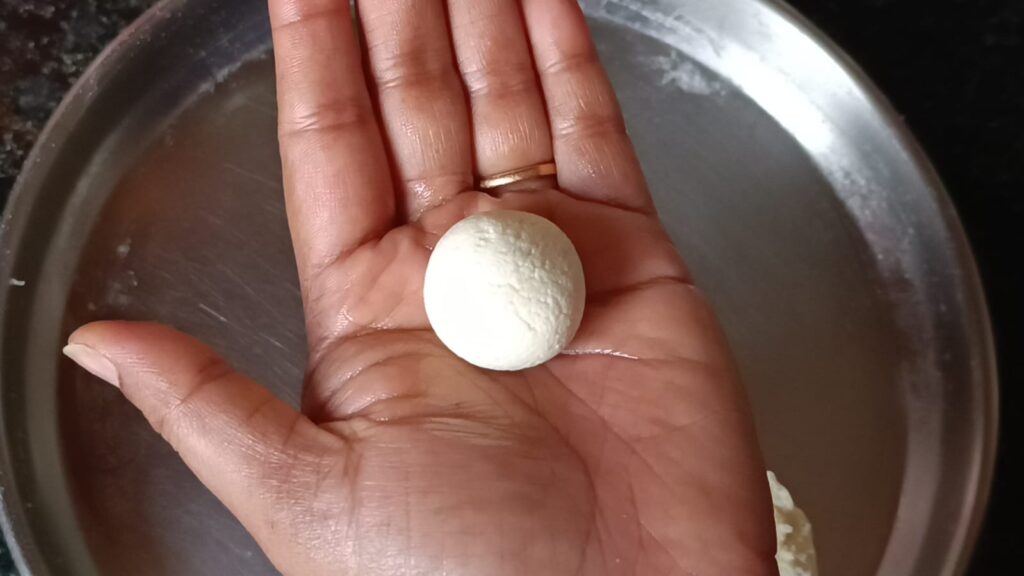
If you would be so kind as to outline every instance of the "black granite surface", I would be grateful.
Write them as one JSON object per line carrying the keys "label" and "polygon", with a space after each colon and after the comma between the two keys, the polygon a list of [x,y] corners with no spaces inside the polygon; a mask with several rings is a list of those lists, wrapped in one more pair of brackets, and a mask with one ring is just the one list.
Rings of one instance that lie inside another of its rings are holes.
{"label": "black granite surface", "polygon": [[[889,96],[923,144],[949,187],[974,247],[986,285],[998,341],[1002,387],[1001,455],[988,519],[970,575],[1013,574],[1024,565],[1024,456],[1024,314],[1024,173],[1024,0],[789,0],[858,61]],[[0,203],[1,207],[36,136],[63,94],[97,52],[154,0],[0,0]],[[16,573],[5,548],[0,542],[0,576]]]}

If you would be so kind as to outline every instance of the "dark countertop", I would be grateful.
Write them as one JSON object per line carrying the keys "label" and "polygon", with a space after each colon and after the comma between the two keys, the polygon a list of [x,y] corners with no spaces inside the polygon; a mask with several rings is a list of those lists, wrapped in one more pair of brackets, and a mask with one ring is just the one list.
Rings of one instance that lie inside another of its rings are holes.
{"label": "dark countertop", "polygon": [[4,204],[25,157],[50,114],[73,83],[95,57],[123,28],[145,10],[155,0],[0,0],[0,207]]}
{"label": "dark countertop", "polygon": [[[1024,487],[1024,459],[1018,446],[1024,441],[1024,418],[1014,418],[1024,404],[1024,354],[1024,301],[1024,261],[1018,247],[1024,244],[1024,3],[1019,0],[934,0],[926,4],[912,0],[789,0],[858,61],[894,103],[924,146],[946,182],[972,242],[985,281],[999,348],[1002,389],[1001,453],[989,516],[970,575],[1004,574],[1000,567],[1024,565],[1024,495],[1013,487]],[[4,203],[32,143],[64,93],[106,43],[155,0],[0,0],[0,208]],[[16,574],[6,549],[0,541],[0,576]]]}

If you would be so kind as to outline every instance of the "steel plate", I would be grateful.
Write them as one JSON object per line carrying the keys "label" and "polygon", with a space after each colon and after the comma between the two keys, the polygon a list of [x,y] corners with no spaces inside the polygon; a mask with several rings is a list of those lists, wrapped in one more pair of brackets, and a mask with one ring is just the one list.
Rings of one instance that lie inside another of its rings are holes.
{"label": "steel plate", "polygon": [[[583,0],[668,227],[724,321],[751,394],[767,460],[802,502],[815,525],[822,571],[826,576],[943,575],[962,571],[987,493],[994,446],[996,390],[989,327],[971,256],[940,183],[894,113],[854,66],[788,8],[763,0]],[[97,384],[60,359],[59,348],[72,328],[96,318],[161,320],[201,337],[287,400],[296,402],[304,368],[304,338],[292,255],[283,215],[268,27],[263,0],[166,0],[120,37],[71,92],[30,158],[2,222],[0,273],[0,398],[3,421],[0,453],[5,528],[24,574],[268,574],[274,571],[252,541],[115,390]]]}

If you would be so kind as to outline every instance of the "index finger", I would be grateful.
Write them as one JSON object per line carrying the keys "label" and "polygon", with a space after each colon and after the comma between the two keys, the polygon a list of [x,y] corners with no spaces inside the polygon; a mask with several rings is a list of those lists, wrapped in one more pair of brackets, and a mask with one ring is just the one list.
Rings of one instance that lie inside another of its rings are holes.
{"label": "index finger", "polygon": [[304,291],[308,291],[320,273],[353,249],[391,229],[395,215],[395,201],[387,157],[363,71],[359,44],[354,28],[349,0],[269,0],[276,63],[279,116],[279,132],[288,218]]}

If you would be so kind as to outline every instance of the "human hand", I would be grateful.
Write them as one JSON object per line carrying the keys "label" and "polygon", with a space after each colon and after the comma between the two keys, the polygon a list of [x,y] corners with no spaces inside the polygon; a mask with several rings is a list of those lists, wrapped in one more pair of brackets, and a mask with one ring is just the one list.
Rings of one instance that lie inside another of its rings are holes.
{"label": "human hand", "polygon": [[[248,529],[281,572],[298,575],[527,574],[689,574],[758,575],[775,573],[771,501],[746,400],[716,322],[659,223],[609,82],[595,54],[583,16],[574,0],[364,0],[359,4],[367,71],[346,0],[270,0],[277,63],[280,134],[288,212],[303,291],[310,355],[301,413],[294,410],[188,337],[161,326],[118,322],[92,323],[72,335],[67,355],[119,388]],[[582,328],[566,353],[537,368],[515,373],[488,372],[468,365],[451,354],[430,331],[422,300],[422,281],[432,246],[449,227],[470,214],[497,209],[525,210],[546,216],[564,230],[581,253],[589,299]],[[489,195],[474,189],[476,178],[555,160],[559,178],[524,182]]]}

